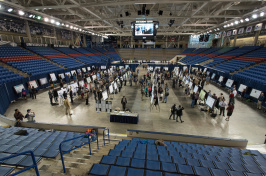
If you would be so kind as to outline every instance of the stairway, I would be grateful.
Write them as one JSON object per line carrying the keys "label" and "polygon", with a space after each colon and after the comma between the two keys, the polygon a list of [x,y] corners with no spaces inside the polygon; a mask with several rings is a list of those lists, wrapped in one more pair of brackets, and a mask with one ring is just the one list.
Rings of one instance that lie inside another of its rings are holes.
{"label": "stairway", "polygon": [[[99,151],[97,148],[97,143],[95,142],[91,143],[91,147],[92,155],[89,154],[89,146],[87,145],[70,152],[70,153],[64,155],[64,160],[66,171],[66,173],[63,172],[62,162],[61,161],[60,154],[55,158],[57,159],[50,159],[44,158],[39,162],[38,166],[39,172],[41,176],[49,176],[68,175],[66,176],[86,175],[89,173],[88,172],[94,163],[99,163],[103,155],[108,155],[110,149],[113,149],[115,145],[119,143],[120,140],[111,140],[109,145],[108,142],[104,147],[102,136],[99,136]],[[30,170],[22,173],[20,176],[36,176],[34,168]],[[16,171],[20,170],[21,169],[17,169]]]}
{"label": "stairway", "polygon": [[19,74],[21,76],[25,77],[29,77],[29,75],[28,74],[21,71],[5,63],[1,62],[0,61],[0,65],[3,67],[8,69],[9,70],[14,72],[15,73]]}
{"label": "stairway", "polygon": [[198,64],[203,66],[209,63],[215,61],[212,59],[205,61],[201,63]]}
{"label": "stairway", "polygon": [[38,56],[47,61],[61,68],[65,69],[66,68],[52,61],[51,60],[44,57],[38,54],[26,49],[27,48],[24,48],[20,46],[20,48],[21,48],[33,54]]}

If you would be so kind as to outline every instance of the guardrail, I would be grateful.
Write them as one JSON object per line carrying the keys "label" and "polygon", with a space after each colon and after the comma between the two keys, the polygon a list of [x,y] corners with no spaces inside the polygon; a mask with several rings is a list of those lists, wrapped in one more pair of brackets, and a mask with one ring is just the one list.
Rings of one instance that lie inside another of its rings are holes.
{"label": "guardrail", "polygon": [[[108,141],[110,145],[110,138],[109,134],[109,128],[108,130],[107,128],[103,130],[103,135],[104,147],[105,145],[105,140],[109,140]],[[107,130],[108,134],[105,134],[105,130],[106,132]],[[106,136],[108,136],[108,139],[105,139]]]}
{"label": "guardrail", "polygon": [[39,176],[39,172],[35,158],[35,156],[33,152],[31,151],[27,151],[23,152],[10,156],[2,158],[0,158],[0,161],[2,161],[12,158],[22,155],[29,153],[30,153],[32,158],[33,163],[30,167],[29,165],[28,167],[21,170],[13,174],[10,174],[10,176],[12,176],[17,175],[26,171],[32,168],[34,168],[37,176]]}
{"label": "guardrail", "polygon": [[[98,139],[98,135],[95,131],[95,133],[91,133],[77,137],[63,141],[60,143],[59,148],[62,164],[64,173],[66,173],[65,166],[64,162],[63,155],[70,152],[87,144],[89,144],[90,156],[91,154],[91,150],[90,143],[96,141],[97,139],[97,147],[99,151]],[[87,136],[88,138],[88,142],[85,143],[81,145],[77,146],[76,147],[64,152],[62,150],[62,144],[67,142],[70,141],[80,138],[83,138]],[[93,136],[90,139],[90,137],[92,134]]]}

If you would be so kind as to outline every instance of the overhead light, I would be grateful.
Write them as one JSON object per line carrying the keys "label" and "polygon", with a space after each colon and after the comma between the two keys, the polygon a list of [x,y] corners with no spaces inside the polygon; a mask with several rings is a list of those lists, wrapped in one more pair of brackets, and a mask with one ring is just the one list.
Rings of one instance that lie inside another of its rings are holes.
{"label": "overhead light", "polygon": [[38,19],[36,20],[41,20],[42,17],[40,16],[35,17]]}
{"label": "overhead light", "polygon": [[52,20],[50,21],[52,24],[56,22],[55,21],[54,19],[50,19]]}
{"label": "overhead light", "polygon": [[252,17],[254,19],[256,19],[258,17],[257,14],[253,14]]}
{"label": "overhead light", "polygon": [[64,23],[62,23],[62,26],[64,26]]}
{"label": "overhead light", "polygon": [[6,11],[11,12],[14,10],[11,8],[10,8]]}
{"label": "overhead light", "polygon": [[38,11],[40,9],[36,8],[35,10]]}
{"label": "overhead light", "polygon": [[213,30],[216,31],[216,29]]}
{"label": "overhead light", "polygon": [[250,18],[245,18],[245,22],[246,20],[248,23],[249,19]]}
{"label": "overhead light", "polygon": [[228,26],[226,25],[222,26],[225,28]]}
{"label": "overhead light", "polygon": [[242,23],[245,21],[242,19],[239,21]]}
{"label": "overhead light", "polygon": [[82,29],[79,29],[79,31],[82,31]]}
{"label": "overhead light", "polygon": [[217,28],[218,31],[221,29]]}
{"label": "overhead light", "polygon": [[67,27],[69,27],[68,23],[66,26]]}
{"label": "overhead light", "polygon": [[227,24],[227,27],[230,27],[230,24]]}
{"label": "overhead light", "polygon": [[261,17],[264,16],[264,12],[261,12],[260,15]]}
{"label": "overhead light", "polygon": [[60,22],[56,22],[56,25],[60,25]]}
{"label": "overhead light", "polygon": [[33,14],[29,15],[29,18],[32,18],[33,15],[31,15]]}
{"label": "overhead light", "polygon": [[237,25],[238,23],[239,25],[239,21],[238,21],[233,22]]}
{"label": "overhead light", "polygon": [[44,18],[44,21],[47,22],[50,20],[48,18]]}
{"label": "overhead light", "polygon": [[73,26],[70,26],[70,29],[73,29]]}
{"label": "overhead light", "polygon": [[18,12],[19,16],[20,15],[22,16],[26,13],[20,10]]}

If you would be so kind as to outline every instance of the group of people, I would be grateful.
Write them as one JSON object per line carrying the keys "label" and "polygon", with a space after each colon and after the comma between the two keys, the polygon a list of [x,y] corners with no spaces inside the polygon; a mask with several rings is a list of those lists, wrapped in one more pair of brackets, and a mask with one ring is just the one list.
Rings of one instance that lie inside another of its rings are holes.
{"label": "group of people", "polygon": [[27,120],[27,122],[35,122],[34,117],[35,119],[35,113],[30,110],[32,109],[27,109],[27,112],[25,116],[17,109],[15,109],[14,118],[16,119],[16,123],[15,126],[19,126],[22,124],[20,124],[23,120],[24,119],[26,118]]}
{"label": "group of people", "polygon": [[[169,119],[171,120],[172,115],[173,116],[173,120],[176,120],[176,122],[180,122],[178,120],[178,116],[179,118],[181,123],[185,122],[181,119],[181,118],[183,114],[184,106],[183,108],[180,104],[177,108],[175,103],[171,108],[170,110],[171,112]],[[177,116],[175,119],[175,114]]]}

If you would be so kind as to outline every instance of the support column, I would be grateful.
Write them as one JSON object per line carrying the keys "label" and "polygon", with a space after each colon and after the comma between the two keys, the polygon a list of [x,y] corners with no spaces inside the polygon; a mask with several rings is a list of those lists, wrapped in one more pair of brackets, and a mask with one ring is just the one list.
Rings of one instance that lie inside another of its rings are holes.
{"label": "support column", "polygon": [[71,45],[74,45],[74,40],[73,31],[71,31]]}
{"label": "support column", "polygon": [[168,37],[167,35],[166,39],[165,48],[168,48],[168,43],[167,45]]}
{"label": "support column", "polygon": [[259,38],[260,31],[256,31],[254,41],[253,46],[256,46],[258,41],[258,36]]}
{"label": "support column", "polygon": [[87,35],[83,34],[83,47],[87,47],[86,40],[86,36]]}
{"label": "support column", "polygon": [[25,23],[26,33],[30,43],[32,43],[32,38],[31,37],[29,25],[27,20],[25,20]]}
{"label": "support column", "polygon": [[238,33],[236,33],[236,35],[234,37],[233,47],[235,47],[237,39]]}
{"label": "support column", "polygon": [[55,37],[54,42],[54,44],[59,44],[57,42],[56,29],[54,26],[53,31],[53,36]]}
{"label": "support column", "polygon": [[121,35],[120,37],[120,48],[122,48]]}
{"label": "support column", "polygon": [[178,37],[177,48],[181,47],[180,46],[180,34]]}

